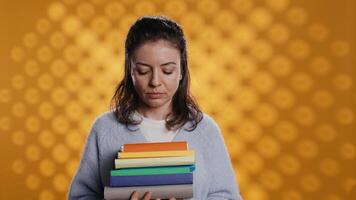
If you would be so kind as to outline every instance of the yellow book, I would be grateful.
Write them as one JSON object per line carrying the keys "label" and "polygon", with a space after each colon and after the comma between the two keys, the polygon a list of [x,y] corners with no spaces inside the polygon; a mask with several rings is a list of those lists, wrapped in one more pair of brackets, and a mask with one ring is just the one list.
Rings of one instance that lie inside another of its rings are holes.
{"label": "yellow book", "polygon": [[121,159],[115,159],[115,169],[127,168],[142,167],[166,166],[190,165],[193,165],[195,162],[195,156],[185,156],[181,157],[165,157],[145,158],[141,158]]}
{"label": "yellow book", "polygon": [[162,157],[173,157],[190,156],[194,156],[194,150],[184,150],[182,151],[160,151],[142,152],[118,152],[118,157],[119,159],[136,158],[143,158]]}

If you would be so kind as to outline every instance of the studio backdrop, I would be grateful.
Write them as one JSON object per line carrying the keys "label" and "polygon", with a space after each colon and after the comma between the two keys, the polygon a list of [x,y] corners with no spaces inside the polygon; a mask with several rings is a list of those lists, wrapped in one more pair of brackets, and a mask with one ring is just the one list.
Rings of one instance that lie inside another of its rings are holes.
{"label": "studio backdrop", "polygon": [[245,200],[344,200],[355,199],[356,182],[355,145],[356,122],[355,115],[356,92],[355,87],[355,44],[356,4],[354,0],[223,0],[219,1],[209,0],[51,0],[46,1],[2,0],[0,6],[0,186],[0,199],[23,199],[56,200],[64,199],[71,179],[77,168],[85,140],[92,123],[99,114],[108,110],[112,95],[123,74],[124,42],[129,26],[141,15],[165,15],[177,21],[184,29],[188,42],[188,57],[191,74],[191,90],[204,112],[214,117],[220,126],[231,157],[242,195]]}

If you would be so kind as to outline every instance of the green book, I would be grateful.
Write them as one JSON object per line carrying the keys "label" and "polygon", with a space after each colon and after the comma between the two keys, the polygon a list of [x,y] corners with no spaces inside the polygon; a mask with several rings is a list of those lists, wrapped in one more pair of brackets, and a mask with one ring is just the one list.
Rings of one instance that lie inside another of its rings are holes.
{"label": "green book", "polygon": [[189,173],[194,171],[195,169],[195,165],[187,165],[183,166],[170,166],[156,167],[152,167],[132,168],[127,168],[115,170],[111,170],[111,176],[121,176],[140,175],[148,175],[167,174],[174,174]]}

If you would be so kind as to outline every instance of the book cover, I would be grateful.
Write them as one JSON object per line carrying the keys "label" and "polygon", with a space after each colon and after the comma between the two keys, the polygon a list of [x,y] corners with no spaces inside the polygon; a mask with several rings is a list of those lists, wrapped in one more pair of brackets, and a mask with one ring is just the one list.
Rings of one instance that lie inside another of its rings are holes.
{"label": "book cover", "polygon": [[188,145],[186,141],[178,141],[176,142],[163,142],[145,143],[141,143],[125,144],[121,146],[121,152],[136,152],[155,151],[171,151],[188,150]]}
{"label": "book cover", "polygon": [[195,152],[193,151],[195,150],[186,150],[184,151],[160,151],[142,152],[118,152],[118,157],[119,159],[136,158],[144,158],[161,157],[169,157],[188,156],[193,156]]}
{"label": "book cover", "polygon": [[166,185],[187,184],[192,184],[193,182],[193,173],[185,173],[183,174],[168,174],[150,175],[146,175],[124,176],[110,176],[110,186],[113,187],[121,187],[136,186],[140,186],[161,185]]}
{"label": "book cover", "polygon": [[189,173],[194,171],[195,169],[195,165],[188,165],[186,166],[173,166],[153,167],[133,168],[128,168],[116,170],[111,170],[111,176],[121,176],[140,175],[146,175],[165,174],[174,174]]}
{"label": "book cover", "polygon": [[142,199],[145,192],[150,191],[152,192],[152,199],[168,199],[172,197],[174,197],[178,199],[185,199],[192,198],[193,196],[193,184],[182,184],[178,185],[168,185],[150,186],[146,186],[124,187],[105,187],[104,190],[104,198],[107,200],[128,200],[133,192],[133,191],[137,191],[139,195],[138,199]]}
{"label": "book cover", "polygon": [[128,168],[139,167],[143,167],[164,166],[169,166],[186,165],[190,165],[194,164],[195,160],[195,156],[191,156],[173,157],[168,157],[148,158],[141,158],[121,159],[115,159],[115,169]]}

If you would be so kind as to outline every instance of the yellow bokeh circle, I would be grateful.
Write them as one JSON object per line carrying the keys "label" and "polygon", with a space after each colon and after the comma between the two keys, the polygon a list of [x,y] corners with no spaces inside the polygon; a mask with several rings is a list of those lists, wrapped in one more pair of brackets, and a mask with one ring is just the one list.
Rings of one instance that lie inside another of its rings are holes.
{"label": "yellow bokeh circle", "polygon": [[37,61],[35,60],[31,60],[27,61],[24,67],[24,69],[25,73],[29,76],[34,76],[38,75],[40,71],[40,67]]}
{"label": "yellow bokeh circle", "polygon": [[280,171],[287,175],[294,175],[300,172],[301,164],[297,157],[296,157],[293,155],[281,155],[278,159],[276,164]]}
{"label": "yellow bokeh circle", "polygon": [[279,143],[277,140],[270,136],[264,136],[258,140],[257,143],[257,149],[260,155],[264,156],[265,158],[270,159],[275,157],[281,153],[281,148]]}
{"label": "yellow bokeh circle", "polygon": [[25,99],[27,103],[31,104],[35,104],[39,102],[41,100],[40,95],[40,91],[36,88],[30,88],[26,90],[25,95]]}
{"label": "yellow bokeh circle", "polygon": [[335,159],[327,158],[321,161],[319,165],[320,171],[323,174],[329,176],[336,176],[340,171],[340,167],[339,163]]}
{"label": "yellow bokeh circle", "polygon": [[15,145],[22,146],[26,143],[26,136],[24,132],[19,130],[13,133],[12,134],[12,141]]}
{"label": "yellow bokeh circle", "polygon": [[41,120],[36,116],[29,116],[25,121],[25,127],[28,132],[34,133],[38,132],[41,128]]}
{"label": "yellow bokeh circle", "polygon": [[12,115],[16,117],[20,118],[25,116],[27,112],[26,104],[22,102],[14,102],[11,109]]}
{"label": "yellow bokeh circle", "polygon": [[12,163],[11,167],[12,171],[17,174],[23,174],[25,171],[26,167],[26,163],[21,159],[17,159]]}
{"label": "yellow bokeh circle", "polygon": [[68,91],[63,87],[59,86],[55,88],[54,88],[51,93],[51,96],[50,96],[53,103],[58,106],[61,106],[68,102],[69,98],[69,96]]}
{"label": "yellow bokeh circle", "polygon": [[55,197],[56,195],[50,190],[46,189],[42,191],[41,191],[39,195],[39,200],[53,200],[57,199]]}
{"label": "yellow bokeh circle", "polygon": [[59,49],[64,47],[67,44],[68,40],[66,37],[63,32],[62,32],[57,31],[52,34],[51,35],[49,39],[49,44],[55,48]]}
{"label": "yellow bokeh circle", "polygon": [[54,188],[57,192],[61,192],[62,193],[68,190],[67,189],[67,188],[69,184],[70,180],[67,175],[60,173],[58,174],[56,174],[52,180],[52,183]]}
{"label": "yellow bokeh circle", "polygon": [[70,130],[66,135],[65,140],[66,145],[72,149],[78,151],[80,151],[82,148],[83,144],[85,140],[85,136],[78,131],[74,130]]}
{"label": "yellow bokeh circle", "polygon": [[296,98],[293,92],[287,88],[279,88],[274,90],[273,90],[270,99],[271,97],[271,100],[275,106],[281,109],[288,109],[295,105],[296,103]]}
{"label": "yellow bokeh circle", "polygon": [[319,152],[319,148],[317,144],[317,143],[312,140],[308,139],[303,139],[296,145],[298,155],[303,158],[309,158],[309,159],[317,157],[317,156]]}
{"label": "yellow bokeh circle", "polygon": [[260,181],[263,185],[266,188],[271,191],[275,191],[281,189],[283,185],[283,179],[281,175],[277,172],[274,170],[267,170],[261,174],[259,180],[260,178]]}
{"label": "yellow bokeh circle", "polygon": [[64,145],[59,143],[55,145],[52,151],[52,156],[55,161],[59,163],[64,163],[68,161],[70,157],[70,152],[67,146]]}
{"label": "yellow bokeh circle", "polygon": [[318,139],[324,142],[329,142],[333,141],[336,137],[337,132],[336,131],[335,127],[329,124],[328,124],[321,123],[317,125],[314,132],[317,138]]}
{"label": "yellow bokeh circle", "polygon": [[77,6],[77,10],[76,12],[78,16],[82,19],[86,20],[91,19],[94,15],[96,11],[95,12],[95,8],[91,3],[87,2],[83,2],[81,3]]}
{"label": "yellow bokeh circle", "polygon": [[61,135],[65,134],[70,127],[70,121],[63,115],[58,115],[54,117],[51,124],[51,127],[54,132]]}
{"label": "yellow bokeh circle", "polygon": [[46,177],[51,177],[55,174],[56,170],[56,165],[52,160],[46,159],[42,159],[44,160],[41,160],[39,164],[39,168],[40,174]]}
{"label": "yellow bokeh circle", "polygon": [[31,174],[27,175],[27,176],[25,180],[26,186],[26,187],[32,190],[35,190],[39,188],[41,184],[41,180],[39,176],[36,174]]}
{"label": "yellow bokeh circle", "polygon": [[51,23],[48,19],[44,18],[43,18],[41,19],[40,19],[37,21],[36,28],[39,33],[43,35],[47,34],[50,30],[52,28],[52,24]]}
{"label": "yellow bokeh circle", "polygon": [[56,21],[61,21],[59,20],[63,19],[67,12],[67,8],[61,3],[59,2],[55,2],[51,4],[48,9],[48,15],[51,20]]}
{"label": "yellow bokeh circle", "polygon": [[[105,8],[105,13],[110,19],[114,20],[118,20],[125,12],[125,8],[122,3],[111,1],[113,2],[108,2],[108,3]],[[166,4],[168,4],[174,1],[170,1]],[[177,9],[179,12],[179,7],[177,5],[178,9]]]}
{"label": "yellow bokeh circle", "polygon": [[23,41],[25,46],[29,48],[33,48],[34,47],[38,44],[38,40],[39,40],[37,35],[35,33],[31,32],[27,33],[24,36],[24,37]]}
{"label": "yellow bokeh circle", "polygon": [[39,143],[42,147],[47,148],[53,147],[53,145],[54,145],[56,141],[56,137],[54,133],[48,130],[44,130],[40,132],[38,137],[38,141]]}
{"label": "yellow bokeh circle", "polygon": [[37,145],[33,144],[32,144],[28,146],[27,146],[25,150],[25,155],[28,160],[33,161],[38,161],[41,157],[41,150]]}
{"label": "yellow bokeh circle", "polygon": [[26,80],[24,76],[20,74],[16,74],[18,75],[14,75],[11,80],[11,84],[14,89],[19,89],[17,90],[23,89],[26,85]]}
{"label": "yellow bokeh circle", "polygon": [[307,192],[314,192],[319,190],[321,185],[320,179],[315,175],[313,174],[305,174],[307,175],[302,175],[300,178],[300,185],[303,190]]}
{"label": "yellow bokeh circle", "polygon": [[256,153],[249,151],[251,152],[245,152],[244,156],[242,158],[241,156],[240,162],[243,168],[246,169],[247,172],[251,174],[256,174],[260,172],[263,168],[264,164],[264,160]]}
{"label": "yellow bokeh circle", "polygon": [[55,108],[54,108],[53,104],[47,101],[42,101],[44,102],[41,102],[38,108],[38,112],[39,116],[43,118],[43,119],[47,119],[47,120],[53,117],[55,112]]}
{"label": "yellow bokeh circle", "polygon": [[282,120],[278,122],[277,122],[274,127],[274,133],[278,139],[279,138],[282,142],[290,142],[296,139],[298,135],[299,132],[297,126],[293,123],[288,121],[284,121]]}

